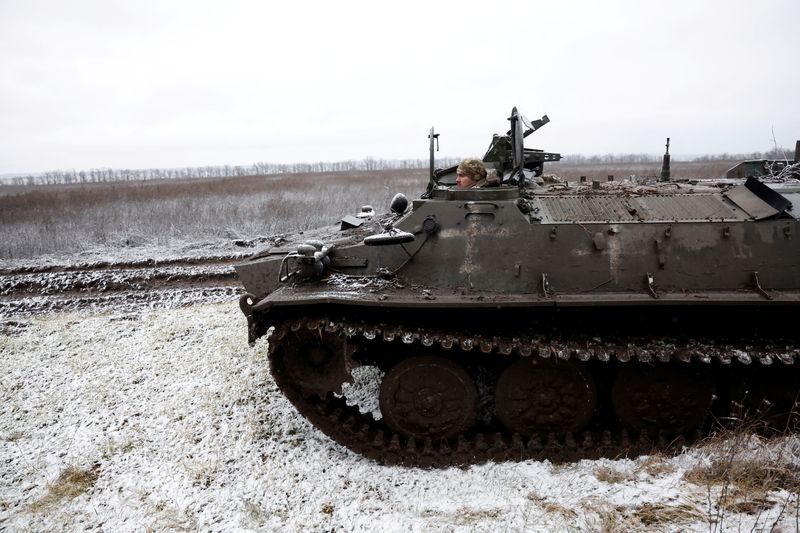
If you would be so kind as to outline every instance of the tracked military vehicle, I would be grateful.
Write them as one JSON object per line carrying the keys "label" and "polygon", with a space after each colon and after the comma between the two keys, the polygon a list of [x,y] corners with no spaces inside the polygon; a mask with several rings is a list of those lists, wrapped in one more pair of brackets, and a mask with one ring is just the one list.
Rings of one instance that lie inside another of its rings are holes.
{"label": "tracked military vehicle", "polygon": [[747,415],[776,430],[789,429],[800,387],[800,323],[800,188],[794,180],[772,185],[753,178],[734,184],[599,182],[584,184],[545,179],[544,164],[561,159],[559,154],[524,147],[524,138],[548,122],[547,116],[532,123],[513,109],[508,133],[494,135],[483,161],[501,183],[497,187],[455,189],[455,168],[433,170],[434,148],[439,135],[430,130],[431,169],[427,191],[409,204],[401,194],[392,199],[390,214],[343,217],[342,222],[265,250],[235,267],[246,290],[240,301],[252,343],[268,333],[268,355],[274,380],[300,413],[335,441],[377,462],[428,467],[523,458],[561,460],[638,454],[690,442],[725,421]]}

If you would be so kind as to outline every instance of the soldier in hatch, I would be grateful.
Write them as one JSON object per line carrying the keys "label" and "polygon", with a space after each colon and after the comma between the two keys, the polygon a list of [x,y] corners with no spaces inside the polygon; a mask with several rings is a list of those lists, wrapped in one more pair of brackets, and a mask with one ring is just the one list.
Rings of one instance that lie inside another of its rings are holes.
{"label": "soldier in hatch", "polygon": [[457,166],[457,173],[456,186],[459,188],[474,188],[495,186],[499,185],[499,180],[496,175],[488,176],[486,167],[482,161],[477,159],[465,159]]}

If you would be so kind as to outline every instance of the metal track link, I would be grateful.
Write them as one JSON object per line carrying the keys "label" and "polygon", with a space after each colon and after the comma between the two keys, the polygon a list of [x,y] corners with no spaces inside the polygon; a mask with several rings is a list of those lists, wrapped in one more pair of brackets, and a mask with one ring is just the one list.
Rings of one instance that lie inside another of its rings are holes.
{"label": "metal track link", "polygon": [[790,365],[800,358],[800,349],[794,346],[769,346],[759,347],[707,344],[691,341],[680,343],[650,340],[647,346],[631,343],[607,347],[598,340],[567,342],[528,338],[481,337],[451,332],[423,329],[409,330],[399,326],[358,321],[332,320],[326,317],[296,319],[277,324],[269,339],[269,357],[273,376],[278,386],[303,416],[336,442],[359,454],[383,464],[435,468],[498,461],[531,459],[564,462],[604,457],[613,458],[680,449],[702,437],[702,432],[696,431],[666,440],[663,435],[649,435],[644,431],[634,437],[625,430],[538,434],[527,437],[508,432],[485,433],[472,430],[453,438],[436,440],[407,438],[394,432],[383,422],[361,412],[332,390],[323,395],[316,391],[305,390],[282,371],[279,348],[289,332],[307,331],[332,334],[345,339],[356,339],[360,342],[395,342],[427,348],[438,347],[445,351],[458,350],[505,356],[575,359],[579,361],[665,363],[670,361],[730,364],[735,359],[740,365],[776,363]]}

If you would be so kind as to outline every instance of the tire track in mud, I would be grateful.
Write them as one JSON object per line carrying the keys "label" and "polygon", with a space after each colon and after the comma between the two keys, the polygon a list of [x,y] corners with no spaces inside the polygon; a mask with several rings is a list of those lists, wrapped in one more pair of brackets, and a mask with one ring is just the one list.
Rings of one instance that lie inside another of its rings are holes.
{"label": "tire track in mud", "polygon": [[60,272],[75,272],[116,269],[136,269],[166,267],[170,266],[177,267],[200,265],[225,264],[233,264],[246,258],[252,254],[223,254],[225,255],[203,256],[184,258],[129,260],[127,261],[99,261],[88,263],[78,263],[74,265],[31,265],[8,268],[0,268],[0,276],[8,276],[12,275]]}
{"label": "tire track in mud", "polygon": [[215,256],[209,257],[172,259],[163,261],[147,260],[123,262],[102,262],[79,265],[53,266],[35,266],[0,270],[0,317],[22,316],[62,310],[83,310],[98,311],[118,309],[125,310],[172,307],[191,303],[233,300],[241,291],[232,265],[244,258],[237,256]]}

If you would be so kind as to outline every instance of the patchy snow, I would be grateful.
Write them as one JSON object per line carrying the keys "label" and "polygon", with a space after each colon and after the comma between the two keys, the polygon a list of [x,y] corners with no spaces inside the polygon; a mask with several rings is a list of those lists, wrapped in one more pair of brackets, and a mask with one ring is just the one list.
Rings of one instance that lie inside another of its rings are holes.
{"label": "patchy snow", "polygon": [[205,241],[172,239],[163,245],[148,243],[140,245],[134,244],[129,245],[88,247],[80,252],[72,253],[42,255],[32,258],[0,258],[0,269],[8,270],[56,268],[81,266],[106,265],[112,257],[114,263],[125,264],[176,261],[191,261],[204,262],[207,258],[228,257],[241,258],[251,256],[255,251],[267,246],[281,236],[261,237],[249,240],[209,239]]}
{"label": "patchy snow", "polygon": [[[285,530],[410,531],[632,531],[732,531],[769,530],[777,520],[784,531],[796,530],[796,495],[774,491],[767,509],[759,514],[727,513],[721,518],[716,514],[720,488],[696,485],[683,478],[686,470],[709,459],[703,450],[693,449],[677,457],[589,461],[563,465],[529,461],[428,471],[376,465],[331,442],[307,423],[277,391],[267,369],[265,340],[248,347],[244,320],[234,299],[228,302],[111,314],[62,312],[18,320],[0,332],[0,384],[5,398],[0,411],[0,529],[23,531],[99,530],[116,532],[182,530],[221,531]],[[66,492],[67,473],[85,473]]]}
{"label": "patchy snow", "polygon": [[141,309],[171,308],[182,305],[228,301],[236,298],[243,290],[236,279],[233,264],[241,259],[242,252],[206,249],[201,244],[182,248],[183,254],[167,254],[165,250],[154,249],[150,254],[116,254],[110,249],[104,258],[89,259],[81,254],[65,255],[55,259],[46,257],[40,261],[0,261],[0,331],[3,323],[1,319],[22,316],[37,316],[47,312],[80,310],[88,312],[111,310],[118,312]]}
{"label": "patchy snow", "polygon": [[20,317],[35,316],[54,311],[78,311],[84,314],[95,312],[123,312],[174,308],[196,303],[208,303],[237,300],[241,292],[239,287],[229,286],[227,287],[206,287],[172,288],[147,291],[137,290],[114,293],[106,295],[69,296],[30,296],[6,301],[0,300],[0,333],[8,318],[14,320]]}
{"label": "patchy snow", "polygon": [[19,274],[7,274],[0,279],[0,296],[23,291],[44,295],[61,293],[71,291],[91,290],[95,292],[107,292],[113,290],[143,290],[154,281],[168,282],[185,279],[196,280],[234,275],[233,265],[214,265],[190,265],[143,268],[112,268],[89,270],[25,273]]}

